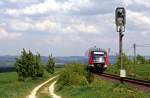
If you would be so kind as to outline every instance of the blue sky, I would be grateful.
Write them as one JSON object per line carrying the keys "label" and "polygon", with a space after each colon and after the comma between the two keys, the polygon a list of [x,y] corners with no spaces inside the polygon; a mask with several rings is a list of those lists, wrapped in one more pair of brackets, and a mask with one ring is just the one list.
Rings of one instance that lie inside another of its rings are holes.
{"label": "blue sky", "polygon": [[[80,55],[84,55],[85,51],[90,47],[96,46],[102,48],[111,48],[111,54],[116,54],[118,51],[118,34],[116,31],[115,22],[115,18],[114,14],[116,6],[124,6],[127,11],[127,19],[126,30],[124,38],[124,51],[128,54],[133,54],[133,50],[132,47],[133,43],[142,44],[150,44],[150,1],[148,0],[1,0],[0,3],[0,55],[19,55],[22,48],[29,49],[35,53],[38,51],[43,55],[48,55],[51,53],[55,56],[63,56]],[[149,48],[137,48],[137,53],[144,55],[150,55]]]}

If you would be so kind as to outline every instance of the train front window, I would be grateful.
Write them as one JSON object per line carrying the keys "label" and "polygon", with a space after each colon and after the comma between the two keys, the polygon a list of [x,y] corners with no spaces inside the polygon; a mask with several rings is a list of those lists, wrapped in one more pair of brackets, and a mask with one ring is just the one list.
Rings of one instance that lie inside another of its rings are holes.
{"label": "train front window", "polygon": [[93,52],[93,57],[96,58],[105,57],[105,53],[103,52]]}
{"label": "train front window", "polygon": [[93,58],[99,58],[105,56],[103,55],[95,54],[94,53]]}
{"label": "train front window", "polygon": [[105,53],[103,52],[93,52],[93,59],[94,63],[104,63],[105,59]]}

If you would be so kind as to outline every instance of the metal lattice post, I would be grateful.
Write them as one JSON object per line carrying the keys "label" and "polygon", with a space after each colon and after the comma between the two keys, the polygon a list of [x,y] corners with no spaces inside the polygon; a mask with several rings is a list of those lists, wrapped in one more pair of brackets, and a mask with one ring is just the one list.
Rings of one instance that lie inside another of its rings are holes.
{"label": "metal lattice post", "polygon": [[133,44],[134,50],[134,64],[136,64],[136,44],[135,43]]}

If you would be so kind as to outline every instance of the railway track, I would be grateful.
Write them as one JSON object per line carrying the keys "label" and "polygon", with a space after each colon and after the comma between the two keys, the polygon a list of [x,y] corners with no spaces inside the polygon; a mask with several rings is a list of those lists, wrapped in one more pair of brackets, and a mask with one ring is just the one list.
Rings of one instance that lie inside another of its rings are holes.
{"label": "railway track", "polygon": [[[145,91],[150,91],[150,81],[147,81],[135,79],[127,77],[123,79],[122,82],[130,85],[137,88],[138,89]],[[94,73],[97,75],[102,77],[107,80],[115,81],[119,81],[118,82],[122,79],[117,75],[114,75],[106,73],[101,73],[103,74],[98,73]]]}

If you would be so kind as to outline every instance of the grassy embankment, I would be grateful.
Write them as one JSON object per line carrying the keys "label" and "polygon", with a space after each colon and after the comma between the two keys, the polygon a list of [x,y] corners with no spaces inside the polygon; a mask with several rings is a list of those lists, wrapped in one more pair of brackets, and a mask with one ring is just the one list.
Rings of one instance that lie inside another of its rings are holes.
{"label": "grassy embankment", "polygon": [[[95,76],[94,77],[86,71],[86,70],[83,65],[77,64],[70,64],[64,67],[66,68],[61,72],[60,77],[58,80],[56,88],[56,93],[60,95],[64,98],[150,98],[150,93],[149,93],[138,91],[135,89],[131,88],[126,85],[125,85],[114,83],[107,81],[102,80]],[[92,83],[89,83],[90,82]]]}
{"label": "grassy embankment", "polygon": [[[135,64],[137,65],[133,64],[129,64],[131,65],[125,65],[125,68],[127,73],[127,77],[131,77],[132,78],[146,80],[150,81],[150,64],[139,64],[141,65]],[[114,74],[119,75],[119,70],[117,66],[115,65],[108,67],[108,70],[107,68],[106,72]]]}
{"label": "grassy embankment", "polygon": [[[39,78],[35,80],[30,79],[24,82],[21,82],[17,80],[17,74],[16,72],[0,73],[0,98],[25,98],[26,94],[27,96],[33,88],[46,80],[51,77],[51,75],[45,71],[44,76],[43,78]],[[55,70],[59,70],[61,69],[57,69]]]}

